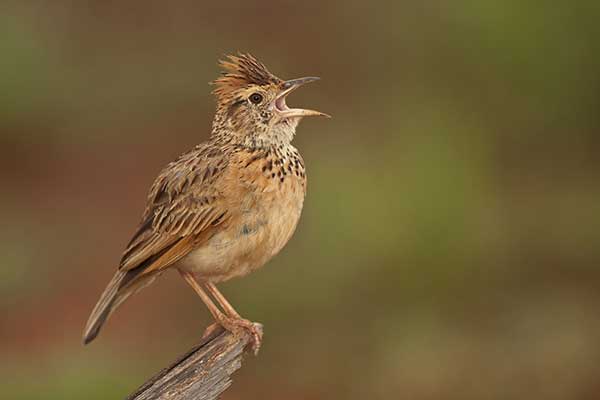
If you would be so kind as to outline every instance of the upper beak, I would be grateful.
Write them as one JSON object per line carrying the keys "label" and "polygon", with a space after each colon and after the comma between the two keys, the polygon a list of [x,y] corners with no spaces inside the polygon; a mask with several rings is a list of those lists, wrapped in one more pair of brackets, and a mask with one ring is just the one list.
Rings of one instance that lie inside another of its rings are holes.
{"label": "upper beak", "polygon": [[318,111],[306,109],[294,108],[289,108],[286,103],[285,98],[293,91],[307,83],[319,80],[321,78],[315,77],[306,77],[285,81],[280,85],[281,91],[277,96],[273,103],[274,108],[282,118],[313,116],[320,116],[331,117],[328,115]]}

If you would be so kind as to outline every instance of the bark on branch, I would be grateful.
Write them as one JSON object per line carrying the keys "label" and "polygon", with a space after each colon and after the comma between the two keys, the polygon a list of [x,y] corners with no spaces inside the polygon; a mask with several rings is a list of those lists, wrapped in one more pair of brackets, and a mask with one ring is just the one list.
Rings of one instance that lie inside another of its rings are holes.
{"label": "bark on branch", "polygon": [[201,342],[172,364],[151,378],[126,399],[129,400],[171,399],[182,400],[192,399],[197,400],[214,400],[232,384],[231,375],[241,367],[244,350],[252,339],[249,334],[235,335],[218,327],[214,332],[205,336]]}

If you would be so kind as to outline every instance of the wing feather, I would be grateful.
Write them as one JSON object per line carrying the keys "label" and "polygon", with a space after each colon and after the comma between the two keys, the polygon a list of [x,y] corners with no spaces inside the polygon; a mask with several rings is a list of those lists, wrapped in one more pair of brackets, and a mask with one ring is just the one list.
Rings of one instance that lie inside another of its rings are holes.
{"label": "wing feather", "polygon": [[228,166],[223,152],[207,145],[201,146],[183,155],[164,169],[154,183],[150,191],[142,221],[124,253],[119,268],[123,270],[131,270],[139,267],[143,269],[142,274],[163,269],[175,263],[204,242],[216,232],[230,217],[225,201],[219,190],[219,181],[222,180]]}

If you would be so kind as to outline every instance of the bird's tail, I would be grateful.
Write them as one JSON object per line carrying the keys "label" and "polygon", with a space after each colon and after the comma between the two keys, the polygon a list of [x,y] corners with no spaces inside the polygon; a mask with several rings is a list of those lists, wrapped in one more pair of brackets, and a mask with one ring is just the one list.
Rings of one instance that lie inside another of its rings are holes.
{"label": "bird's tail", "polygon": [[118,270],[109,283],[92,311],[90,316],[86,324],[83,337],[83,343],[87,344],[96,338],[102,326],[117,307],[131,295],[153,281],[155,277],[153,273],[146,276],[141,275],[139,269],[127,270]]}

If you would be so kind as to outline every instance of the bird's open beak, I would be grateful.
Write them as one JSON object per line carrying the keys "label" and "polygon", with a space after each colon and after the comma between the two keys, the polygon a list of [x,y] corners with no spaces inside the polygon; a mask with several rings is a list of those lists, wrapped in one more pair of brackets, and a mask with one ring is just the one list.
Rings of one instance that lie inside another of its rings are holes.
{"label": "bird's open beak", "polygon": [[305,77],[286,81],[280,85],[281,91],[276,98],[273,103],[274,110],[277,112],[282,119],[295,117],[318,116],[331,117],[328,115],[318,111],[306,109],[294,108],[289,108],[286,103],[286,96],[304,84],[321,79],[317,77]]}

